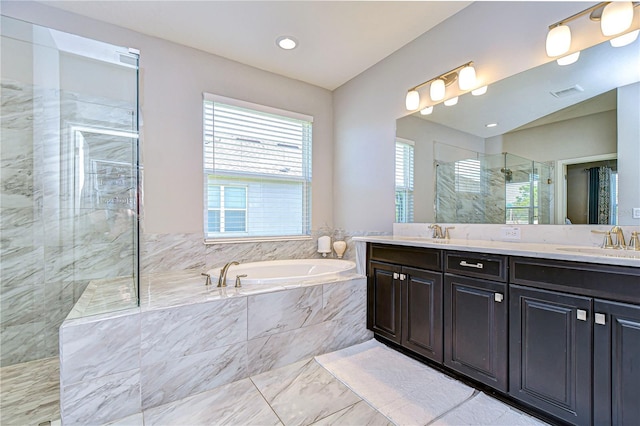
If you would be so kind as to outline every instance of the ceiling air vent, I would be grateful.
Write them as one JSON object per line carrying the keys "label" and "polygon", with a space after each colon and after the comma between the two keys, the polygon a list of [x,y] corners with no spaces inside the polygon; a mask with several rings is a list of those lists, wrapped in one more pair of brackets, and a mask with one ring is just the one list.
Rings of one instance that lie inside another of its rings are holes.
{"label": "ceiling air vent", "polygon": [[554,97],[559,98],[563,98],[571,96],[579,93],[584,91],[584,89],[580,86],[576,84],[576,85],[572,86],[568,88],[553,92],[550,92]]}

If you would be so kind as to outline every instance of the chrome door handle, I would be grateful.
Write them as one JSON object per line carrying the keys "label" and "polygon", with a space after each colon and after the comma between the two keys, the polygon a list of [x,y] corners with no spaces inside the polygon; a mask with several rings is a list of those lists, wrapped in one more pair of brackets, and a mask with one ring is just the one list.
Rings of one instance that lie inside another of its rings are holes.
{"label": "chrome door handle", "polygon": [[399,279],[399,274],[395,272],[393,274],[393,279]]}
{"label": "chrome door handle", "polygon": [[606,315],[602,313],[595,313],[594,318],[595,316],[594,322],[597,324],[602,325],[606,325]]}
{"label": "chrome door handle", "polygon": [[400,278],[401,281],[404,281],[406,279],[406,275],[404,274],[400,274],[399,278]]}
{"label": "chrome door handle", "polygon": [[483,269],[483,264],[479,262],[475,264],[466,263],[468,262],[464,260],[460,262],[459,265],[465,267],[470,267],[479,269]]}
{"label": "chrome door handle", "polygon": [[503,294],[499,293],[495,293],[494,296],[495,303],[496,302],[502,302],[504,298]]}

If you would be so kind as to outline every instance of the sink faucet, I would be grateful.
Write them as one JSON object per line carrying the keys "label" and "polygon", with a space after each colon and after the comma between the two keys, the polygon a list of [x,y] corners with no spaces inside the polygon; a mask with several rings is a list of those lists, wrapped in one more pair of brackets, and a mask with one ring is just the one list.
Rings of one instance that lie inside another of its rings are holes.
{"label": "sink faucet", "polygon": [[239,265],[239,262],[235,261],[233,261],[226,264],[221,268],[219,276],[218,283],[217,287],[226,287],[226,276],[229,268],[233,265]]}
{"label": "sink faucet", "polygon": [[624,235],[623,230],[621,227],[616,225],[617,226],[613,226],[610,232],[616,235],[616,242],[614,248],[619,249],[624,249],[626,248],[626,244]]}
{"label": "sink faucet", "polygon": [[439,239],[440,239],[444,238],[443,231],[440,225],[436,224],[431,224],[433,225],[429,225],[428,228],[433,230],[433,233],[432,238]]}

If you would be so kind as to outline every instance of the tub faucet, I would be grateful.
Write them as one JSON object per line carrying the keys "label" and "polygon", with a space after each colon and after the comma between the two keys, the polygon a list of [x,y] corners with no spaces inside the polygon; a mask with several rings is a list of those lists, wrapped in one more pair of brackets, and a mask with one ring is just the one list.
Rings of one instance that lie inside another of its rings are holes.
{"label": "tub faucet", "polygon": [[233,261],[226,264],[221,268],[219,276],[218,283],[217,287],[226,287],[226,276],[229,268],[233,265],[239,265],[239,262],[235,261]]}

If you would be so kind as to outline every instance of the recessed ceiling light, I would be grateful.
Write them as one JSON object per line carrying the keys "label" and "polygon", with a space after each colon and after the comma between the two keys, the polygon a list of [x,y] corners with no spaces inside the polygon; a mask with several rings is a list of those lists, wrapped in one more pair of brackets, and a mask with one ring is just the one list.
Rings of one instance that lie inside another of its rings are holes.
{"label": "recessed ceiling light", "polygon": [[276,39],[276,44],[281,48],[287,50],[291,50],[297,47],[297,40],[294,38],[290,36],[281,36]]}
{"label": "recessed ceiling light", "polygon": [[486,124],[485,127],[490,128],[495,127],[499,124],[497,123],[488,123],[490,124]]}

